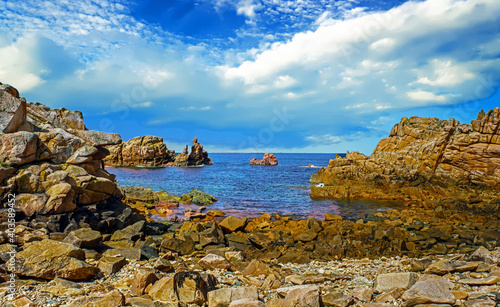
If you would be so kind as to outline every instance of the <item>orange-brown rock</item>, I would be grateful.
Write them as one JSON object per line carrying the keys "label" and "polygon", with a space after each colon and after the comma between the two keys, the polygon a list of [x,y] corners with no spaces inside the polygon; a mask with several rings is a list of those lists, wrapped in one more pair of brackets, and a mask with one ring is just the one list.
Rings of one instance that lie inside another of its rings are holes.
{"label": "orange-brown rock", "polygon": [[81,111],[70,111],[66,109],[52,109],[40,103],[26,103],[15,88],[0,83],[0,161],[3,165],[0,171],[0,200],[11,194],[15,194],[17,204],[26,216],[59,214],[74,211],[77,207],[93,204],[114,197],[120,199],[121,193],[113,175],[104,170],[102,160],[109,152],[103,146],[121,144],[121,137],[117,134],[86,130]]}
{"label": "orange-brown rock", "polygon": [[262,160],[259,160],[255,158],[251,159],[250,164],[251,165],[256,165],[271,166],[278,165],[278,160],[273,154],[269,153],[265,153]]}
{"label": "orange-brown rock", "polygon": [[212,165],[211,159],[208,157],[208,153],[203,149],[203,145],[198,142],[198,138],[193,138],[193,144],[191,148],[191,151],[188,155],[188,147],[187,145],[182,154],[176,155],[174,165],[177,166],[184,167],[189,166]]}
{"label": "orange-brown rock", "polygon": [[167,147],[162,138],[154,136],[139,136],[121,144],[107,147],[110,153],[104,160],[106,165],[115,166],[148,166],[153,167],[160,166],[164,166],[174,161],[175,152],[167,149]]}
{"label": "orange-brown rock", "polygon": [[466,198],[488,196],[495,196],[500,186],[500,109],[496,108],[487,113],[481,111],[477,119],[470,124],[461,124],[454,119],[442,120],[435,118],[404,118],[394,126],[388,138],[381,140],[372,155],[368,157],[358,153],[347,153],[345,158],[337,157],[330,161],[329,165],[311,176],[311,197],[321,198],[374,199],[437,199],[450,196]]}

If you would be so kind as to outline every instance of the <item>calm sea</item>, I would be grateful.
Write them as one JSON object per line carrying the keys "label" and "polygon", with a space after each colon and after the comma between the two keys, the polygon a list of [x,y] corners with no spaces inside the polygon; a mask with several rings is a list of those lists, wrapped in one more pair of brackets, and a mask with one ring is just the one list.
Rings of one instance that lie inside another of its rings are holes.
{"label": "calm sea", "polygon": [[[173,195],[180,195],[188,192],[193,188],[198,189],[213,195],[220,200],[208,208],[222,211],[229,215],[255,217],[265,213],[275,213],[303,218],[313,217],[323,219],[325,213],[339,214],[347,218],[354,219],[383,210],[388,210],[399,206],[390,202],[316,200],[310,198],[310,175],[323,166],[327,166],[330,159],[334,158],[336,154],[293,154],[289,153],[275,154],[279,161],[279,166],[250,166],[249,161],[253,158],[261,159],[264,154],[234,153],[210,153],[214,165],[201,167],[187,168],[168,167],[164,168],[108,168],[109,172],[117,175],[117,180],[121,186],[141,186],[151,188],[155,190],[164,190]],[[307,167],[313,165],[318,167]]]}

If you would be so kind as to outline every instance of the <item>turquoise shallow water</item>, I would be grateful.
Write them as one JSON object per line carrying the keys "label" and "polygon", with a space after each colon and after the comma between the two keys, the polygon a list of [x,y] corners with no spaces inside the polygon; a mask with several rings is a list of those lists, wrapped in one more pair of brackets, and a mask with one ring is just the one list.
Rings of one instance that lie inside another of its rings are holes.
{"label": "turquoise shallow water", "polygon": [[[382,210],[386,210],[398,207],[396,203],[371,201],[350,201],[314,200],[309,197],[310,188],[309,179],[312,173],[316,172],[320,166],[327,166],[330,159],[336,154],[275,154],[279,161],[279,166],[250,166],[249,161],[253,158],[262,158],[263,154],[216,153],[210,155],[215,165],[192,168],[181,168],[173,167],[152,169],[148,168],[107,168],[111,173],[116,174],[119,184],[123,186],[140,186],[147,187],[157,190],[165,190],[172,195],[180,195],[188,192],[193,188],[199,189],[215,196],[220,200],[209,208],[221,210],[228,214],[239,216],[254,217],[266,213],[276,213],[295,216],[302,218],[313,217],[322,219],[325,213],[339,214],[348,218],[356,218]],[[304,167],[311,164],[319,167]]]}

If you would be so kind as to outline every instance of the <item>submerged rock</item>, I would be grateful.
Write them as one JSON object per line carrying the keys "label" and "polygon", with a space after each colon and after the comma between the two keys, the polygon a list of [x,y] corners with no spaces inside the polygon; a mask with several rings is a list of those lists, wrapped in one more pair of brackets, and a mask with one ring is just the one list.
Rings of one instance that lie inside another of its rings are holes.
{"label": "submerged rock", "polygon": [[181,200],[185,202],[191,203],[202,206],[210,205],[219,200],[215,197],[209,194],[202,191],[196,189],[192,189],[190,193],[184,194],[181,196]]}

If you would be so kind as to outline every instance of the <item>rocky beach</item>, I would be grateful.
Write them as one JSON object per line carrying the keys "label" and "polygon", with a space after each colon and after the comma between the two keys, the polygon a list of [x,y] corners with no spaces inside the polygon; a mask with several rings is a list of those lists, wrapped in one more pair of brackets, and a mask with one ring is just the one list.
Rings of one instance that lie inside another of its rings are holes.
{"label": "rocky beach", "polygon": [[[311,177],[311,197],[401,200],[405,207],[354,219],[327,213],[323,219],[305,218],[268,214],[255,218],[235,217],[210,207],[218,198],[195,189],[181,196],[144,187],[121,187],[107,166],[187,167],[212,164],[208,154],[195,137],[191,150],[175,155],[158,136],[140,136],[124,143],[118,134],[87,130],[81,112],[50,108],[38,103],[28,103],[14,87],[0,83],[0,196],[2,200],[0,250],[0,305],[5,306],[138,306],[278,307],[335,306],[383,307],[390,306],[499,306],[500,299],[500,109],[483,112],[470,124],[461,124],[452,119],[444,121],[432,118],[403,118],[369,157],[356,153],[348,153],[345,158],[337,157]],[[169,217],[180,205],[185,206],[180,219],[156,220],[151,218],[155,213]],[[276,156],[267,153],[260,165],[277,165]]]}

